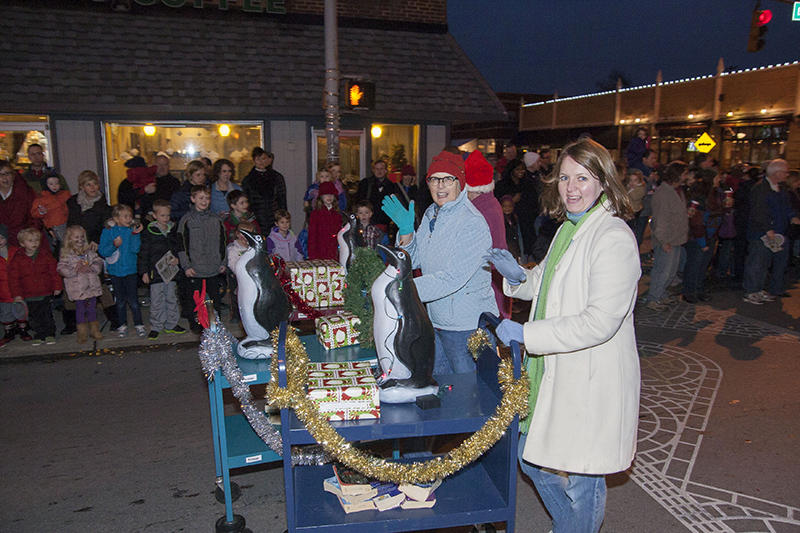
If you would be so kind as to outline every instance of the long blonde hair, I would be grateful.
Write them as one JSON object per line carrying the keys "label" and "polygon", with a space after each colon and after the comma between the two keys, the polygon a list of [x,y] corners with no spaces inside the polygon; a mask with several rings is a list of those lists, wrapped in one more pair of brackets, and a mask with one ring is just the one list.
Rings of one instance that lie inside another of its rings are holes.
{"label": "long blonde hair", "polygon": [[[72,225],[67,228],[65,234],[60,253],[60,259],[64,259],[73,254],[78,255],[84,255],[89,249],[89,245],[88,236],[85,229],[81,226],[77,225]],[[84,236],[84,246],[80,249],[76,248],[72,243],[71,236],[76,233],[82,233]]]}

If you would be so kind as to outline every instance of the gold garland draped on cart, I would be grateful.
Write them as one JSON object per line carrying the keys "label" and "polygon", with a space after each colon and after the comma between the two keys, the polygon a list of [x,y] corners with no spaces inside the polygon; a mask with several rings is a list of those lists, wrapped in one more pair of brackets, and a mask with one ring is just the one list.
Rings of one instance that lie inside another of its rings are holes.
{"label": "gold garland draped on cart", "polygon": [[513,362],[505,357],[499,364],[498,379],[503,395],[500,403],[481,429],[474,433],[456,448],[443,455],[424,462],[400,463],[374,457],[352,446],[336,431],[307,396],[305,390],[309,360],[304,347],[295,332],[290,329],[287,333],[286,344],[286,360],[287,388],[281,388],[278,383],[278,331],[273,332],[274,352],[271,365],[272,379],[267,387],[267,398],[270,404],[282,408],[292,408],[311,435],[328,453],[349,467],[371,478],[398,483],[423,483],[447,477],[474,461],[488,450],[502,437],[517,414],[524,418],[528,411],[528,375],[523,369],[521,379],[513,379]]}

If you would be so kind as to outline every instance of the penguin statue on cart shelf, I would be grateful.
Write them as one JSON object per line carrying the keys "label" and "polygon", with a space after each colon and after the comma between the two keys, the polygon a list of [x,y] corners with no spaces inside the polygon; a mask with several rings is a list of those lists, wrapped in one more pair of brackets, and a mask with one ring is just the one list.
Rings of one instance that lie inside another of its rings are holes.
{"label": "penguin statue on cart shelf", "polygon": [[348,221],[341,230],[337,233],[337,240],[339,247],[339,263],[345,268],[345,273],[350,269],[355,256],[355,248],[363,245],[358,229],[359,228],[357,215],[350,213]]}
{"label": "penguin statue on cart shelf", "polygon": [[387,267],[372,284],[371,291],[374,313],[374,340],[381,372],[379,380],[381,402],[392,403],[405,403],[414,402],[418,396],[438,393],[438,386],[432,375],[434,363],[435,345],[434,329],[416,289],[412,274],[411,260],[407,252],[398,248],[391,248],[379,244],[378,248],[384,252],[388,261]]}
{"label": "penguin statue on cart shelf", "polygon": [[249,246],[236,264],[235,270],[238,286],[238,302],[241,321],[247,337],[237,345],[238,356],[248,359],[265,359],[272,355],[272,344],[269,334],[283,321],[288,320],[293,310],[290,302],[273,270],[270,258],[267,253],[265,239],[260,235],[251,233],[245,230],[239,230],[245,237]]}

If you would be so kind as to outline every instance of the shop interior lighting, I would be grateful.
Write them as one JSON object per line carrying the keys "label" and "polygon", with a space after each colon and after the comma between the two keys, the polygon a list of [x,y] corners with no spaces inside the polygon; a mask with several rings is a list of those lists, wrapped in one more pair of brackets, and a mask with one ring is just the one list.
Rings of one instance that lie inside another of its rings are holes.
{"label": "shop interior lighting", "polygon": [[638,123],[642,120],[640,118],[636,118],[635,121],[637,123]]}
{"label": "shop interior lighting", "polygon": [[231,131],[229,126],[227,124],[223,124],[218,128],[219,134],[223,137],[227,137],[229,136]]}
{"label": "shop interior lighting", "polygon": [[694,114],[690,114],[686,117],[689,119],[693,119],[694,118]]}
{"label": "shop interior lighting", "polygon": [[728,117],[731,117],[735,114],[731,111],[730,110],[727,114]]}
{"label": "shop interior lighting", "polygon": [[763,114],[767,113],[767,109],[765,108],[763,108],[759,111]]}
{"label": "shop interior lighting", "polygon": [[382,130],[380,126],[376,125],[374,126],[373,126],[371,130],[371,134],[373,138],[379,138],[382,134]]}
{"label": "shop interior lighting", "polygon": [[620,122],[622,124],[624,124],[626,121],[623,119],[621,119]]}
{"label": "shop interior lighting", "polygon": [[156,130],[155,126],[149,125],[143,126],[143,130],[146,136],[151,136],[155,135]]}

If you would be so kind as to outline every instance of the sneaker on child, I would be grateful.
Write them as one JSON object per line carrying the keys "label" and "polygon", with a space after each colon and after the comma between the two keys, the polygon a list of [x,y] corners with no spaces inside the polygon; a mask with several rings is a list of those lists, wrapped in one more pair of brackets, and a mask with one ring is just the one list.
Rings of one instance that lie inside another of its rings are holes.
{"label": "sneaker on child", "polygon": [[147,331],[143,325],[135,325],[135,329],[137,336],[141,337],[145,337],[147,335]]}
{"label": "sneaker on child", "polygon": [[151,330],[147,336],[149,340],[156,340],[159,336],[159,332],[154,330]]}
{"label": "sneaker on child", "polygon": [[166,329],[166,333],[178,334],[182,334],[186,332],[186,329],[179,325],[177,325],[171,329]]}
{"label": "sneaker on child", "polygon": [[123,338],[127,337],[128,335],[128,330],[126,325],[122,325],[117,328],[118,337]]}

